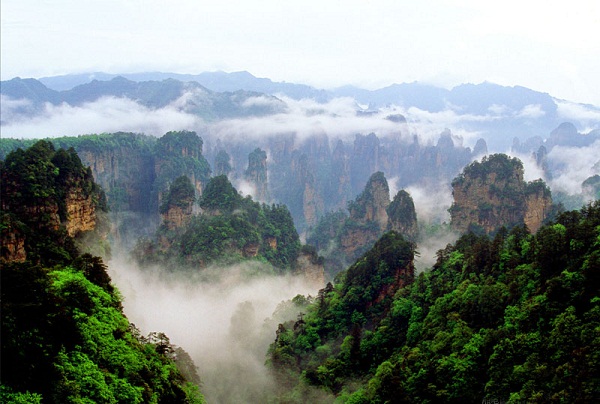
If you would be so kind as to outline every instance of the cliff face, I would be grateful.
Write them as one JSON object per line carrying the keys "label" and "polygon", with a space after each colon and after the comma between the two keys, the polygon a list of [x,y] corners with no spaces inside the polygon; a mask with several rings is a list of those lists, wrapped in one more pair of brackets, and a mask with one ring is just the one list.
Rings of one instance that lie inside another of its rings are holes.
{"label": "cliff face", "polygon": [[529,186],[530,190],[527,192],[525,200],[526,208],[524,218],[524,222],[530,231],[533,233],[537,232],[551,211],[552,207],[552,200],[550,192],[547,187],[540,183],[538,186]]}
{"label": "cliff face", "polygon": [[191,219],[192,215],[192,206],[183,208],[178,206],[171,206],[165,213],[161,214],[161,218],[163,223],[168,230],[173,230],[184,227],[188,224]]}
{"label": "cliff face", "polygon": [[340,236],[340,246],[345,256],[351,261],[355,259],[377,240],[380,233],[378,232],[376,228],[354,227],[346,226]]}
{"label": "cliff face", "polygon": [[416,240],[418,233],[417,217],[413,201],[409,193],[401,189],[395,196],[393,200],[386,209],[388,216],[388,230],[393,230],[405,236],[410,240]]}
{"label": "cliff face", "polygon": [[132,147],[126,144],[107,145],[91,148],[83,144],[77,151],[84,165],[89,166],[92,170],[95,181],[103,188],[107,196],[107,200],[113,211],[150,212],[157,207],[152,195],[152,185],[155,179],[154,162],[149,150],[142,147]]}
{"label": "cliff face", "polygon": [[482,158],[482,163],[475,162],[465,168],[462,174],[452,182],[454,202],[450,210],[451,216],[451,225],[455,230],[463,233],[469,230],[479,230],[489,234],[502,226],[509,228],[526,223],[531,231],[536,231],[548,214],[552,203],[549,190],[541,180],[527,184],[523,179],[523,165],[518,159],[499,154]]}
{"label": "cliff face", "polygon": [[254,199],[261,202],[266,202],[270,200],[268,189],[267,158],[266,152],[257,147],[248,157],[248,167],[245,173],[246,180],[252,184],[255,190]]}
{"label": "cliff face", "polygon": [[5,215],[2,220],[3,225],[0,234],[2,238],[0,261],[4,260],[8,262],[23,262],[26,260],[27,256],[25,248],[25,236],[18,226],[14,218],[10,217],[10,215]]}
{"label": "cliff face", "polygon": [[387,181],[382,172],[377,172],[371,176],[364,190],[357,198],[357,199],[349,204],[349,218],[340,235],[340,244],[344,254],[352,260],[365,251],[368,246],[372,245],[387,228],[388,222],[388,217],[386,209],[390,202],[389,195],[389,189]]}
{"label": "cliff face", "polygon": [[355,201],[349,207],[350,218],[361,224],[374,223],[380,231],[386,230],[388,220],[386,209],[390,202],[389,187],[386,179],[382,172],[377,172],[371,176],[364,190]]}
{"label": "cliff face", "polygon": [[65,201],[67,214],[67,218],[65,225],[68,235],[73,237],[83,232],[95,230],[96,226],[96,221],[97,219],[95,203],[91,194],[86,194],[80,187],[70,189],[66,196]]}
{"label": "cliff face", "polygon": [[[102,208],[103,195],[93,182],[91,171],[85,168],[74,150],[55,150],[53,145],[46,141],[39,141],[26,150],[19,149],[7,155],[6,160],[0,166],[0,172],[2,188],[1,209],[3,213],[1,226],[2,232],[2,259],[6,261],[16,261],[20,262],[30,259],[37,263],[47,259],[51,262],[58,256],[75,258],[77,252],[73,239],[96,229],[98,220],[97,209]],[[64,250],[46,251],[49,238]]]}
{"label": "cliff face", "polygon": [[185,131],[179,132],[168,132],[163,137],[159,138],[153,151],[154,159],[154,168],[155,180],[152,186],[156,195],[152,196],[158,200],[159,205],[162,204],[161,198],[163,193],[167,190],[170,184],[178,177],[184,175],[190,179],[195,190],[195,197],[198,198],[202,195],[202,191],[209,179],[211,171],[208,162],[202,154],[203,146],[203,141],[195,132]]}
{"label": "cliff face", "polygon": [[187,226],[191,220],[193,212],[193,207],[195,200],[195,188],[191,180],[186,176],[180,176],[172,182],[161,206],[161,218],[164,226],[169,230],[173,230]]}
{"label": "cliff face", "polygon": [[313,253],[303,251],[298,255],[296,274],[300,275],[305,278],[307,282],[317,290],[323,288],[325,284],[324,265]]}

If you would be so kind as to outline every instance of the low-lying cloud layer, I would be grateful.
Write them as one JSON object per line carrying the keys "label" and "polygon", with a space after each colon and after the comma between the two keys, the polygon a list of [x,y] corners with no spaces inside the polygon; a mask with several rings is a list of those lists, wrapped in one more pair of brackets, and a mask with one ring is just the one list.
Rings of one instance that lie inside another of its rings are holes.
{"label": "low-lying cloud layer", "polygon": [[283,322],[283,318],[270,319],[279,304],[299,294],[315,296],[318,291],[299,277],[270,275],[266,276],[248,276],[249,268],[242,266],[209,269],[210,279],[201,279],[198,273],[167,272],[163,270],[143,270],[122,261],[115,260],[109,263],[110,275],[124,297],[124,308],[126,316],[146,335],[153,331],[165,332],[172,343],[186,350],[199,368],[199,374],[203,383],[202,390],[209,402],[221,403],[264,402],[266,395],[273,387],[272,380],[264,364],[269,344],[274,341],[278,322]]}
{"label": "low-lying cloud layer", "polygon": [[550,187],[554,190],[561,191],[570,194],[578,194],[582,192],[582,182],[591,176],[600,174],[600,141],[597,141],[589,146],[580,148],[576,147],[556,146],[548,153],[548,164],[553,168],[553,178],[549,180]]}
{"label": "low-lying cloud layer", "polygon": [[[355,135],[374,133],[381,137],[394,136],[411,142],[415,133],[423,144],[434,144],[442,131],[450,127],[457,143],[474,144],[480,133],[466,130],[461,125],[471,122],[480,122],[498,119],[494,114],[484,115],[462,114],[450,108],[434,113],[414,108],[391,106],[374,111],[362,109],[354,99],[346,97],[332,99],[326,103],[320,103],[310,99],[295,100],[284,96],[274,97],[259,96],[249,98],[240,103],[240,107],[249,109],[259,107],[277,112],[272,114],[219,120],[208,124],[199,116],[188,112],[199,108],[206,101],[203,94],[187,92],[164,108],[149,108],[127,98],[104,97],[80,106],[44,104],[33,118],[23,112],[34,108],[27,101],[2,98],[2,133],[3,137],[26,138],[39,138],[124,131],[160,136],[171,130],[194,130],[219,138],[231,140],[237,137],[245,139],[263,139],[283,134],[294,133],[299,142],[315,134],[327,134],[330,139],[337,138],[352,141]],[[387,118],[391,115],[404,114],[409,126]]]}
{"label": "low-lying cloud layer", "polygon": [[[25,118],[16,114],[15,109],[22,107],[22,103],[12,100],[6,105],[3,98],[2,114],[3,120],[1,129],[3,137],[22,138],[40,138],[78,135],[96,133],[129,132],[142,133],[159,136],[171,130],[192,130],[201,126],[202,122],[198,117],[181,111],[174,106],[157,109],[151,109],[126,98],[104,97],[92,102],[77,106],[72,106],[65,103],[58,105],[46,103],[41,113],[33,118]],[[5,117],[14,117],[10,121]]]}

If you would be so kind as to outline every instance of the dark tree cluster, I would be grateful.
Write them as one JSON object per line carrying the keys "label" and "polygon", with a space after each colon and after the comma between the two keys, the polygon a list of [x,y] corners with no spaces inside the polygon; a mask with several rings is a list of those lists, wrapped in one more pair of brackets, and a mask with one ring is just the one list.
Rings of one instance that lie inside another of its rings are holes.
{"label": "dark tree cluster", "polygon": [[[329,401],[359,403],[413,402],[419,403],[496,401],[501,402],[597,402],[600,398],[600,363],[598,329],[600,322],[600,201],[596,201],[578,211],[565,212],[533,235],[525,228],[500,229],[493,237],[469,233],[439,252],[437,262],[431,270],[420,274],[383,300],[378,292],[396,280],[389,270],[396,265],[403,266],[410,258],[410,245],[387,234],[364,256],[339,277],[339,283],[323,289],[315,300],[302,306],[302,319],[281,324],[269,352],[269,363],[279,383],[278,397],[286,402]],[[328,398],[322,398],[322,391],[330,392]]]}

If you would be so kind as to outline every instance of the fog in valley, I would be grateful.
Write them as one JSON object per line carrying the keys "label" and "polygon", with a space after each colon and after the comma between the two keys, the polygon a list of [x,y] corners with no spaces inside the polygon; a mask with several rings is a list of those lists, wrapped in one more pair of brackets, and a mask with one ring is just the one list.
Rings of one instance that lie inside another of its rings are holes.
{"label": "fog in valley", "polygon": [[190,354],[199,370],[203,392],[210,403],[262,402],[273,387],[272,380],[265,365],[269,344],[275,340],[277,325],[283,321],[297,318],[298,313],[287,305],[279,305],[299,294],[316,296],[318,289],[301,278],[292,276],[258,275],[260,264],[251,263],[222,268],[212,267],[196,273],[182,272],[168,268],[141,269],[124,259],[115,258],[109,262],[109,271],[111,276],[124,298],[124,310],[129,320],[139,328],[143,335],[153,332],[164,332],[170,339],[171,343],[180,347]]}

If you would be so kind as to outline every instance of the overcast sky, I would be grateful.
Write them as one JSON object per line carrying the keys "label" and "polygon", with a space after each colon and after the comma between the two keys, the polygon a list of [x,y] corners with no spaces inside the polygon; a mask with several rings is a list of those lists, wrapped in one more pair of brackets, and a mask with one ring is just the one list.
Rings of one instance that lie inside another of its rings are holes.
{"label": "overcast sky", "polygon": [[60,74],[102,71],[113,73],[160,71],[187,73],[221,70],[228,72],[246,70],[258,77],[267,77],[273,80],[304,83],[323,88],[352,84],[371,89],[397,83],[417,81],[450,87],[465,82],[477,83],[488,81],[504,85],[522,85],[563,99],[600,105],[600,0],[514,0],[492,1],[470,0],[317,0],[288,1],[174,0],[1,0],[1,75],[3,81],[17,76],[36,78]]}

